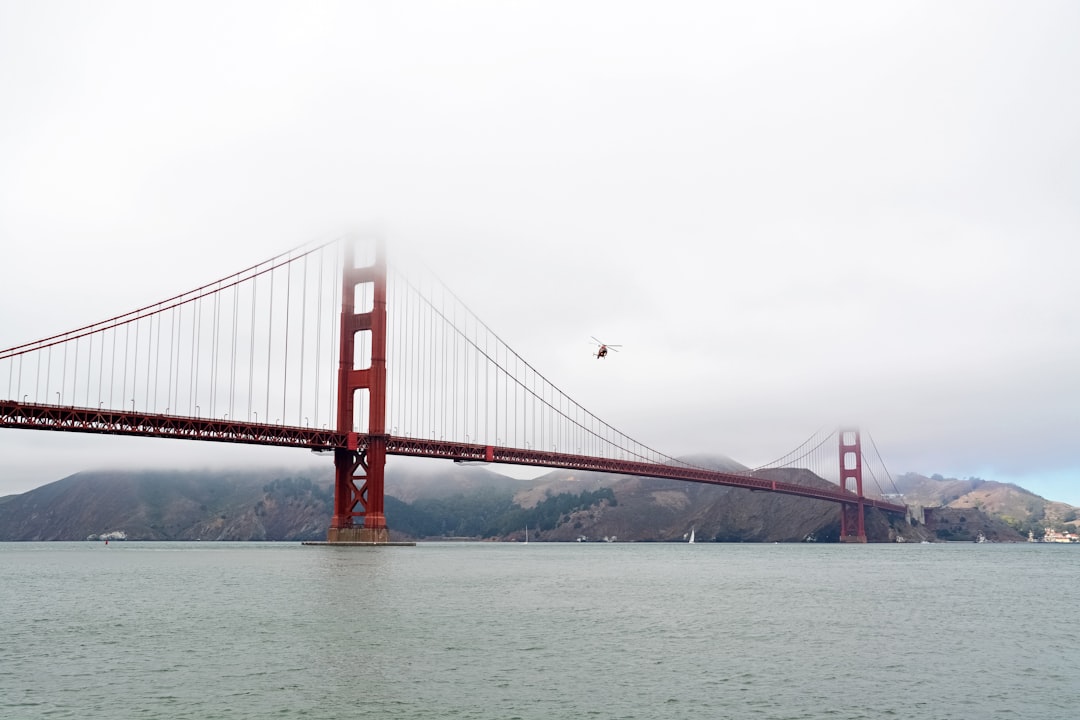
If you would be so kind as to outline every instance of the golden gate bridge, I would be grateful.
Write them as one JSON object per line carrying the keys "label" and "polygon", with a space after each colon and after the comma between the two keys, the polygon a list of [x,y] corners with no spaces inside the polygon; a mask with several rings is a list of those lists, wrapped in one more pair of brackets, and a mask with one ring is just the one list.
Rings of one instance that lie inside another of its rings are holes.
{"label": "golden gate bridge", "polygon": [[[582,470],[723,485],[832,501],[839,505],[842,542],[866,542],[865,508],[906,515],[907,507],[884,495],[881,482],[892,482],[878,453],[864,453],[861,433],[853,428],[818,433],[774,462],[746,472],[719,472],[668,456],[624,434],[577,403],[519,355],[428,270],[389,263],[384,242],[347,240],[305,245],[185,293],[98,322],[0,351],[0,427],[169,438],[303,448],[334,455],[336,501],[326,541],[333,543],[386,544],[390,539],[384,508],[385,465],[390,455]],[[832,482],[812,485],[777,480],[776,469],[803,467]]]}

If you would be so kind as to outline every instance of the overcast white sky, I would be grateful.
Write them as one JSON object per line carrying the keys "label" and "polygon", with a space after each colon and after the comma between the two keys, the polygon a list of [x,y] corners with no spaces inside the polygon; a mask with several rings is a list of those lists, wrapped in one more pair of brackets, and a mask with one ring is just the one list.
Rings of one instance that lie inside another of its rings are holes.
{"label": "overcast white sky", "polygon": [[[780,456],[823,426],[857,424],[874,439],[893,475],[912,471],[1016,482],[1048,498],[1080,505],[1080,92],[1080,4],[1073,2],[592,2],[79,2],[0,0],[0,348],[70,329],[182,292],[317,237],[376,227],[391,241],[422,246],[445,280],[493,330],[568,394],[619,429],[665,453],[720,452],[753,466]],[[24,491],[87,468],[290,461],[304,452],[0,430],[0,494]],[[590,357],[592,334],[624,348],[602,364]]]}

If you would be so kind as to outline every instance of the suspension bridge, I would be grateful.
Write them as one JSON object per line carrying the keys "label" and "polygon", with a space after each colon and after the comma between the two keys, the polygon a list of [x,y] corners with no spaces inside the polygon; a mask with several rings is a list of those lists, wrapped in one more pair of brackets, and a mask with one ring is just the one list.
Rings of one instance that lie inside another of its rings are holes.
{"label": "suspension bridge", "polygon": [[[383,502],[387,456],[406,456],[635,475],[736,487],[832,501],[839,506],[842,542],[866,542],[865,508],[905,515],[907,507],[882,496],[881,481],[891,482],[879,457],[866,454],[857,428],[820,433],[769,465],[743,472],[719,472],[673,458],[629,437],[578,404],[507,345],[431,272],[388,263],[384,242],[332,241],[297,248],[185,293],[94,323],[0,351],[0,386],[7,385],[0,406],[0,427],[295,447],[334,455],[335,504],[326,540],[331,543],[384,544],[390,540]],[[831,482],[812,486],[769,479],[767,469],[805,467]],[[878,485],[879,497],[864,492],[864,478]]]}

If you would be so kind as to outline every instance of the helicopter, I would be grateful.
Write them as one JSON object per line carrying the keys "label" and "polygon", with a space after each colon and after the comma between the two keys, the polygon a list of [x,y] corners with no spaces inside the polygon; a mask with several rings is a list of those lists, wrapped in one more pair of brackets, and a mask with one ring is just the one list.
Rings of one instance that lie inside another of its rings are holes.
{"label": "helicopter", "polygon": [[598,345],[598,349],[594,354],[597,359],[604,359],[608,354],[609,350],[613,350],[617,352],[617,348],[621,347],[621,345],[614,345],[605,343],[601,341],[594,336],[592,336],[592,340]]}

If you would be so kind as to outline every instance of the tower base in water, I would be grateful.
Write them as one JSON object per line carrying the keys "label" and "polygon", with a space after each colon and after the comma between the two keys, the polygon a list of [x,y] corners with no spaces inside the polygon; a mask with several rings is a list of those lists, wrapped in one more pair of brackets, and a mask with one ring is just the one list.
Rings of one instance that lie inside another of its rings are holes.
{"label": "tower base in water", "polygon": [[377,528],[351,527],[345,528],[338,528],[330,527],[327,533],[327,543],[350,543],[383,544],[389,543],[389,533],[387,527]]}
{"label": "tower base in water", "polygon": [[416,542],[402,541],[390,541],[387,528],[365,528],[361,527],[339,528],[331,527],[328,531],[326,541],[304,541],[302,545],[335,546],[415,546]]}

